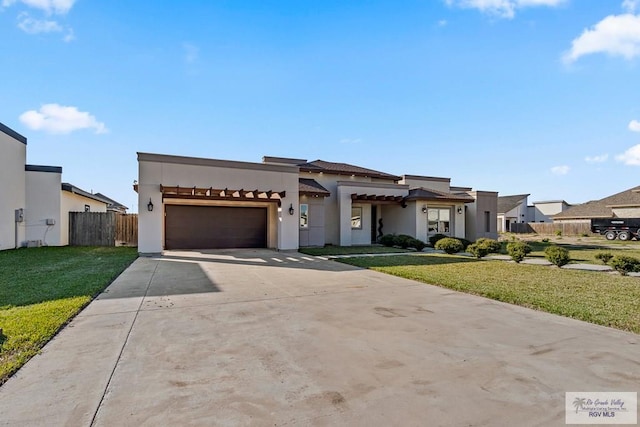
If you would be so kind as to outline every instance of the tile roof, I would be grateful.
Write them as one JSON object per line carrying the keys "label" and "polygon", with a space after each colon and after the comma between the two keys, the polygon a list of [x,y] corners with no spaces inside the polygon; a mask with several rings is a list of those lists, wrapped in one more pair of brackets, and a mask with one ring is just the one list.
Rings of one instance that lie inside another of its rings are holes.
{"label": "tile roof", "polygon": [[109,201],[102,197],[96,194],[90,193],[75,186],[69,183],[62,183],[61,188],[62,190],[95,200],[109,205]]}
{"label": "tile roof", "polygon": [[498,206],[497,213],[504,213],[508,212],[518,206],[523,200],[529,196],[529,194],[520,194],[522,195],[500,196],[498,198]]}
{"label": "tile roof", "polygon": [[613,207],[640,207],[640,186],[632,188],[601,199],[574,206],[564,211],[553,216],[554,219],[565,219],[609,217],[614,217]]}
{"label": "tile roof", "polygon": [[325,196],[329,196],[330,192],[319,183],[312,179],[303,178],[299,178],[299,193],[302,195],[315,195],[324,197]]}
{"label": "tile roof", "polygon": [[348,175],[365,176],[375,178],[390,179],[388,180],[399,181],[401,177],[357,166],[344,163],[329,162],[321,160],[315,160],[315,161],[304,163],[299,165],[301,172],[310,172],[321,173],[319,172],[341,175]]}
{"label": "tile roof", "polygon": [[472,202],[476,199],[466,194],[457,194],[444,192],[420,187],[421,188],[414,188],[410,189],[406,200],[426,200],[437,201],[460,202]]}
{"label": "tile roof", "polygon": [[95,193],[95,195],[100,197],[109,202],[108,210],[110,208],[114,209],[123,210],[127,210],[128,208],[120,203],[106,196],[101,193]]}

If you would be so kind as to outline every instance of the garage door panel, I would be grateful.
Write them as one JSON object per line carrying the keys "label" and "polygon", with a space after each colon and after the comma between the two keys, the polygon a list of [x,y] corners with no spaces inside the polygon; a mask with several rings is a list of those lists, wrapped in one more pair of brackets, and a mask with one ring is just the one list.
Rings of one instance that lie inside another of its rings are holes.
{"label": "garage door panel", "polygon": [[227,207],[166,205],[165,230],[165,248],[170,249],[206,249],[229,248],[263,248],[267,246],[267,208],[254,207]]}

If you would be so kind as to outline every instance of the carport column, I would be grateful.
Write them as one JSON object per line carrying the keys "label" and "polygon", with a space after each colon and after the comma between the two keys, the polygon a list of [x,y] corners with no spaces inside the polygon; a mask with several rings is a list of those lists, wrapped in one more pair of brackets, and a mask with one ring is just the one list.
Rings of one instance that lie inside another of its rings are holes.
{"label": "carport column", "polygon": [[352,246],[351,214],[352,205],[351,194],[353,189],[346,186],[338,185],[337,190],[337,199],[339,210],[339,230],[340,246]]}
{"label": "carport column", "polygon": [[[287,197],[283,199],[281,205],[278,209],[277,244],[279,250],[297,250],[299,247],[299,217],[299,196],[297,191],[287,191]],[[293,209],[293,216],[288,212],[291,206]],[[297,184],[297,175],[296,177],[296,186]]]}
{"label": "carport column", "polygon": [[[158,254],[162,252],[163,246],[164,207],[160,190],[161,174],[161,164],[152,162],[139,161],[138,190],[138,251],[142,254]],[[153,210],[149,212],[149,204],[150,200],[153,206]]]}

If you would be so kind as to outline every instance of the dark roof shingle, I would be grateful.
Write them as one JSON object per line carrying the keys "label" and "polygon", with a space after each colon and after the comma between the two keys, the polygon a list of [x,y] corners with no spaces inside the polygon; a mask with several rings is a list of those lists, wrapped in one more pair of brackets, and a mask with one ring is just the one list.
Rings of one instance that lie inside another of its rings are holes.
{"label": "dark roof shingle", "polygon": [[520,194],[522,195],[500,196],[498,198],[498,206],[497,213],[504,213],[508,212],[518,206],[523,200],[529,196],[529,194]]}
{"label": "dark roof shingle", "polygon": [[390,179],[388,180],[399,181],[401,177],[370,169],[344,163],[329,162],[321,160],[317,160],[305,163],[299,165],[300,171],[320,173],[321,172],[342,175],[348,175],[365,176],[375,178]]}
{"label": "dark roof shingle", "polygon": [[299,194],[304,195],[308,195],[321,196],[323,197],[331,195],[329,191],[316,181],[312,179],[303,178],[299,178]]}
{"label": "dark roof shingle", "polygon": [[437,201],[460,202],[473,202],[475,199],[467,194],[461,193],[456,194],[439,191],[420,187],[421,188],[413,188],[409,190],[409,193],[405,200],[426,200]]}
{"label": "dark roof shingle", "polygon": [[612,207],[631,207],[640,206],[640,186],[632,188],[601,199],[574,206],[564,211],[553,216],[554,219],[604,218],[615,217]]}

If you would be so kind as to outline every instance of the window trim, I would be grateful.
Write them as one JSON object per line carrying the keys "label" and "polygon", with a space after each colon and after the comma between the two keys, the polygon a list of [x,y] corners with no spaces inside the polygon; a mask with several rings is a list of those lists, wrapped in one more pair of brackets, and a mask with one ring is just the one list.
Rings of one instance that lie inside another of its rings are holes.
{"label": "window trim", "polygon": [[[351,209],[351,229],[354,230],[362,230],[363,228],[363,220],[362,216],[363,212],[363,208],[360,206],[352,206]],[[359,221],[359,226],[354,226],[354,218],[356,217],[359,216],[360,220]],[[359,211],[359,215],[354,216],[354,211]]]}

